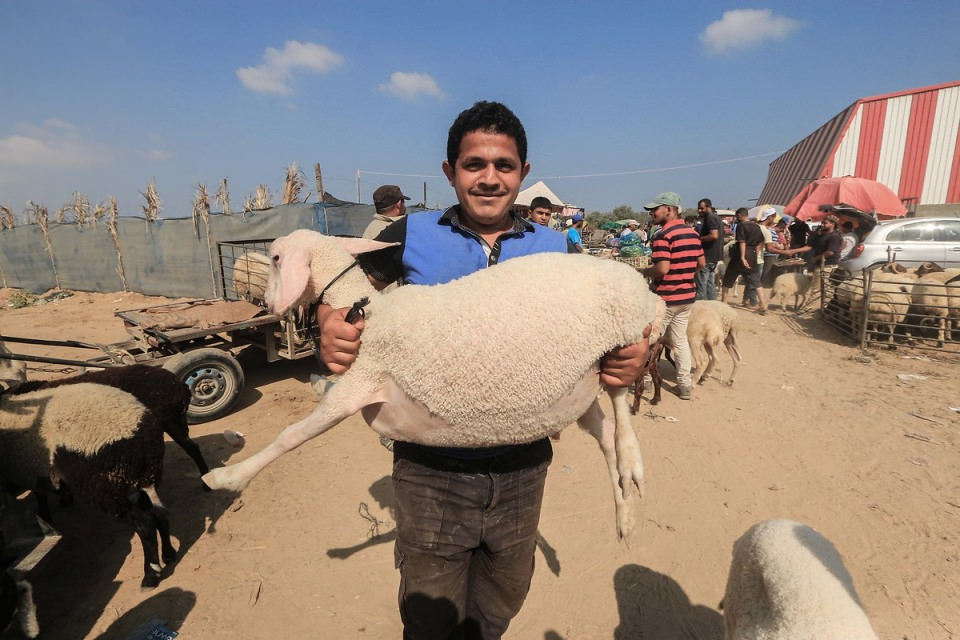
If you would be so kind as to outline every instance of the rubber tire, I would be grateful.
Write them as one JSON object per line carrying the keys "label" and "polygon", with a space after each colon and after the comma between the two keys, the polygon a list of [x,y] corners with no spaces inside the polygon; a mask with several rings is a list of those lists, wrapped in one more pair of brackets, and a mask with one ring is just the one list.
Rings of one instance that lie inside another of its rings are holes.
{"label": "rubber tire", "polygon": [[224,350],[212,348],[202,348],[175,355],[163,363],[163,368],[174,373],[191,391],[191,402],[187,411],[187,421],[191,424],[198,424],[216,419],[228,414],[242,392],[245,381],[242,367],[232,354]]}

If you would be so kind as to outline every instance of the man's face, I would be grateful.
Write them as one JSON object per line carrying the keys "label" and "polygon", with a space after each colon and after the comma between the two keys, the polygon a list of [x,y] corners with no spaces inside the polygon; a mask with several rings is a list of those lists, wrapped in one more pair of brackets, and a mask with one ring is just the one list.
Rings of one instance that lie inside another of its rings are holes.
{"label": "man's face", "polygon": [[713,208],[703,203],[698,203],[698,212],[701,217],[705,215],[713,210]]}
{"label": "man's face", "polygon": [[833,222],[828,220],[824,220],[821,225],[825,232],[830,232],[834,231],[835,227]]}
{"label": "man's face", "polygon": [[529,213],[529,218],[531,222],[545,226],[548,224],[551,216],[551,210],[544,207],[538,207],[534,209],[531,209]]}
{"label": "man's face", "polygon": [[667,217],[668,211],[666,205],[661,205],[649,211],[649,214],[654,223],[658,225],[664,225],[667,221]]}
{"label": "man's face", "polygon": [[465,225],[476,231],[487,231],[506,226],[505,222],[509,217],[509,211],[519,192],[521,183],[529,171],[531,165],[521,163],[515,140],[503,134],[486,132],[478,130],[467,134],[461,141],[460,150],[455,166],[451,166],[448,161],[444,161],[443,170],[450,184],[454,188],[464,216]]}

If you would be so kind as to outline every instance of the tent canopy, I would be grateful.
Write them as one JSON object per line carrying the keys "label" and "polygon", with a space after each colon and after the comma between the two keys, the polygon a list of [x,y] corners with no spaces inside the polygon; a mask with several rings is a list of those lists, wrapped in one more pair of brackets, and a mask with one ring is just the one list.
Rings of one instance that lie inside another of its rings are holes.
{"label": "tent canopy", "polygon": [[553,206],[558,207],[563,207],[564,203],[544,182],[538,181],[537,183],[519,193],[514,205],[517,205],[529,207],[533,199],[540,196],[545,197],[550,201]]}

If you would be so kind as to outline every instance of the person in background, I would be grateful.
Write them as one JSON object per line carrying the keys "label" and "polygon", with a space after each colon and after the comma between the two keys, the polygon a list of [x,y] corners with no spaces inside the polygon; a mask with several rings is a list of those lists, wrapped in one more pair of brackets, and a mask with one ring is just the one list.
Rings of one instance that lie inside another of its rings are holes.
{"label": "person in background", "polygon": [[792,238],[788,228],[786,219],[781,217],[777,222],[775,226],[781,244],[784,248],[788,248],[791,246]]}
{"label": "person in background", "polygon": [[805,221],[795,218],[793,222],[789,226],[789,230],[791,238],[790,249],[794,249],[806,246],[808,234],[810,233],[810,227]]}
{"label": "person in background", "polygon": [[837,230],[839,222],[837,216],[831,214],[825,217],[815,233],[810,235],[807,239],[807,245],[788,250],[788,255],[807,254],[807,268],[812,271],[819,269],[826,271],[832,271],[840,263],[840,254],[842,247],[842,239]]}
{"label": "person in background", "polygon": [[699,234],[705,260],[705,266],[696,273],[696,300],[717,300],[716,275],[717,266],[723,259],[723,225],[709,198],[703,198],[698,203],[698,212],[701,223]]}
{"label": "person in background", "polygon": [[569,227],[566,232],[567,242],[567,253],[583,253],[584,251],[580,232],[584,223],[584,218],[582,214],[577,213],[571,218]]}
{"label": "person in background", "polygon": [[776,209],[770,207],[761,212],[760,217],[761,230],[764,232],[763,264],[761,272],[761,287],[771,288],[776,275],[775,266],[781,255],[789,255],[776,228],[779,218]]}
{"label": "person in background", "polygon": [[680,197],[674,192],[663,192],[644,207],[655,222],[663,227],[653,241],[652,266],[646,270],[646,274],[654,279],[654,291],[666,302],[666,311],[663,322],[665,336],[674,348],[677,376],[677,395],[684,400],[691,400],[692,388],[691,371],[692,361],[687,335],[687,325],[691,309],[696,297],[695,275],[704,264],[704,256],[699,237],[695,230],[685,223],[680,217],[681,205]]}
{"label": "person in background", "polygon": [[[487,448],[457,449],[425,446],[399,441],[394,442],[393,482],[396,519],[395,560],[400,573],[399,606],[405,640],[460,638],[499,639],[525,600],[532,578],[538,525],[547,468],[553,456],[547,437],[531,443]],[[529,168],[525,130],[513,112],[500,103],[478,102],[458,116],[448,132],[446,159],[441,166],[459,201],[449,209],[408,216],[389,226],[375,239],[398,244],[358,256],[358,262],[377,289],[397,279],[416,285],[441,284],[514,258],[537,253],[566,251],[562,234],[518,218],[511,210]],[[321,303],[317,315],[320,326],[321,358],[334,375],[346,373],[360,351],[364,319],[349,324],[345,319],[350,308],[334,309]],[[601,359],[600,383],[624,388],[636,380],[650,350],[646,337],[642,342],[613,350]],[[485,327],[477,327],[477,340],[497,341],[497,335],[485,335]],[[520,389],[505,388],[502,393],[521,393]]]}
{"label": "person in background", "polygon": [[395,185],[384,185],[377,188],[372,195],[376,212],[373,219],[363,232],[362,237],[369,239],[375,238],[384,228],[403,217],[406,213],[405,201],[411,199],[402,193],[401,189]]}
{"label": "person in background", "polygon": [[844,220],[841,225],[841,233],[842,243],[840,253],[840,261],[845,260],[859,243],[859,237],[855,231],[852,222],[848,220]]}
{"label": "person in background", "polygon": [[548,198],[541,196],[537,196],[531,202],[528,214],[528,219],[532,222],[544,226],[548,226],[552,215],[552,206]]}
{"label": "person in background", "polygon": [[759,250],[764,243],[764,235],[760,227],[756,222],[749,220],[749,211],[741,206],[736,212],[735,242],[730,248],[730,263],[726,268],[722,283],[721,302],[727,302],[729,289],[734,285],[738,277],[743,276],[745,281],[743,306],[751,306],[750,291],[755,292],[757,306],[761,314],[766,314],[766,304],[760,284],[760,264],[758,260]]}
{"label": "person in background", "polygon": [[638,235],[639,222],[635,220],[630,220],[628,224],[621,230],[620,234],[620,238],[623,239],[631,235]]}

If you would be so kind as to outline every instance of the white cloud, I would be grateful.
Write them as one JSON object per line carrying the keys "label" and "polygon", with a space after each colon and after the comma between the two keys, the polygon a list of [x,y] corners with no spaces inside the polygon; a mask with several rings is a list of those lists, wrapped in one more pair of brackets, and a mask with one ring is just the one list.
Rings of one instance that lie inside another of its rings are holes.
{"label": "white cloud", "polygon": [[10,168],[33,167],[58,168],[83,168],[100,165],[112,152],[103,145],[87,138],[80,134],[73,125],[59,119],[49,119],[41,126],[26,124],[18,126],[19,132],[0,138],[0,167]]}
{"label": "white cloud", "polygon": [[442,100],[445,96],[434,79],[426,73],[420,73],[393,72],[389,83],[379,84],[379,90],[392,94],[405,100],[414,100],[420,95],[425,95]]}
{"label": "white cloud", "polygon": [[149,160],[160,161],[164,161],[173,158],[175,154],[173,152],[157,149],[153,149],[141,152],[141,156]]}
{"label": "white cloud", "polygon": [[289,95],[294,91],[289,84],[295,70],[303,70],[321,73],[326,73],[343,63],[344,57],[323,46],[313,43],[303,43],[296,41],[287,41],[281,51],[268,46],[263,56],[264,62],[257,66],[240,68],[235,73],[245,87],[258,93]]}
{"label": "white cloud", "polygon": [[771,9],[739,9],[725,12],[721,20],[711,23],[699,37],[707,51],[713,53],[723,53],[758,46],[767,40],[783,40],[802,26],[802,22],[788,17],[774,15]]}

